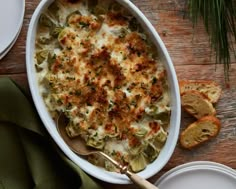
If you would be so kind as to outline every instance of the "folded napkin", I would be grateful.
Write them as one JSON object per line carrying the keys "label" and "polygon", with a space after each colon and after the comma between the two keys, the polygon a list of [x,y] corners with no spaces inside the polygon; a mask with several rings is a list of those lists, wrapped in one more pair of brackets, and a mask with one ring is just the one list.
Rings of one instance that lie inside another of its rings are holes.
{"label": "folded napkin", "polygon": [[61,152],[54,143],[44,128],[44,127],[37,114],[30,97],[9,78],[0,78],[0,189],[102,189],[99,185],[87,175]]}

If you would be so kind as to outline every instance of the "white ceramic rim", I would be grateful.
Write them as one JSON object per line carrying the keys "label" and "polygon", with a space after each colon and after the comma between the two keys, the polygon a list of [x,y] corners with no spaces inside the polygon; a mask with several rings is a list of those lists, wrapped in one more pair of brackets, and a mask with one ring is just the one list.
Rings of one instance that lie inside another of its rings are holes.
{"label": "white ceramic rim", "polygon": [[236,170],[233,169],[227,166],[216,162],[208,161],[195,161],[187,163],[178,166],[170,170],[160,177],[155,183],[156,186],[158,186],[164,182],[169,180],[168,179],[178,175],[179,174],[189,171],[194,170],[210,170],[215,171],[221,173],[223,173],[228,176],[235,178],[235,183],[236,181]]}
{"label": "white ceramic rim", "polygon": [[[36,27],[38,20],[40,12],[50,4],[54,0],[42,0],[39,4],[32,16],[29,26],[27,37],[26,50],[26,64],[30,90],[35,104],[40,117],[44,124],[46,128],[54,140],[64,153],[74,162],[81,167],[84,171],[93,176],[97,178],[106,182],[117,184],[127,184],[131,183],[127,176],[116,173],[112,173],[105,170],[99,168],[93,165],[87,161],[79,157],[71,151],[65,143],[57,132],[55,132],[55,124],[47,112],[46,108],[37,88],[37,80],[35,74],[35,68],[33,63],[34,43]],[[164,147],[159,156],[158,161],[156,160],[144,170],[137,174],[146,179],[152,176],[161,170],[163,167],[169,160],[175,148],[178,139],[180,124],[180,117],[181,111],[178,81],[173,64],[166,48],[153,26],[143,14],[133,3],[128,0],[116,0],[121,4],[129,9],[138,19],[142,25],[148,28],[148,32],[154,43],[163,56],[166,62],[166,69],[169,76],[170,74],[169,82],[171,86],[169,87],[173,90],[171,94],[172,94],[171,99],[174,99],[172,103],[172,112],[170,124],[173,127],[172,132],[170,132],[165,146],[170,146],[167,148]],[[152,168],[155,167],[155,170]]]}
{"label": "white ceramic rim", "polygon": [[[18,10],[20,15],[17,19],[14,32],[9,34],[8,36],[4,36],[5,39],[7,39],[7,41],[4,41],[4,44],[0,46],[0,53],[1,57],[0,59],[3,58],[12,47],[14,44],[21,30],[23,24],[25,11],[25,0],[14,0],[21,4],[21,8],[20,6]],[[4,8],[4,3],[6,3],[10,1],[10,0],[8,1],[4,1],[3,5],[2,5]],[[2,27],[1,30],[3,29]],[[1,43],[3,43],[2,41]]]}

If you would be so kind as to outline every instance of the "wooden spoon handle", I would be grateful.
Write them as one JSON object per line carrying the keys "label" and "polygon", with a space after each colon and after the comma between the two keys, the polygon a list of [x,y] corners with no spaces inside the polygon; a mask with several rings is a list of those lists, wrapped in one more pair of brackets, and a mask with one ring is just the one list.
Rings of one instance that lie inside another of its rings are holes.
{"label": "wooden spoon handle", "polygon": [[130,180],[142,189],[158,189],[158,187],[157,187],[148,181],[136,174],[130,173],[132,172],[127,171],[126,174],[130,179]]}
{"label": "wooden spoon handle", "polygon": [[107,159],[115,165],[116,167],[120,169],[121,173],[121,174],[125,174],[129,177],[131,181],[142,189],[158,189],[157,187],[148,181],[141,177],[136,174],[133,173],[128,170],[126,166],[123,166],[103,152],[99,151],[96,151],[100,154],[105,158]]}

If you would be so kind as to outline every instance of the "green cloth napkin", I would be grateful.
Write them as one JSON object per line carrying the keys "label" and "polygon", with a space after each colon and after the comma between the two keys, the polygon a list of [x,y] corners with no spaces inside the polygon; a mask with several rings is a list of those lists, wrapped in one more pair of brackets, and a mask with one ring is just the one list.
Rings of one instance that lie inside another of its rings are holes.
{"label": "green cloth napkin", "polygon": [[102,189],[99,185],[87,175],[76,165],[70,160],[59,150],[46,131],[35,110],[30,97],[21,89],[9,78],[0,78],[0,189]]}

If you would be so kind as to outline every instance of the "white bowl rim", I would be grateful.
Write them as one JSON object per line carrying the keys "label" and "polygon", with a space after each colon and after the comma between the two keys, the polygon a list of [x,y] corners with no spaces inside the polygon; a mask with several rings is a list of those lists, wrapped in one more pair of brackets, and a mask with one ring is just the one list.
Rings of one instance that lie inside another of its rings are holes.
{"label": "white bowl rim", "polygon": [[[56,131],[55,124],[48,113],[45,106],[41,96],[37,88],[37,80],[35,74],[35,70],[33,62],[34,44],[36,25],[37,27],[37,21],[42,10],[55,0],[42,0],[37,7],[34,12],[31,19],[29,26],[27,35],[26,48],[26,66],[29,85],[32,97],[39,115],[48,132],[56,143],[65,154],[83,170],[90,175],[99,179],[106,182],[117,184],[129,184],[131,183],[127,176],[116,173],[112,173],[99,168],[91,164],[85,160],[79,157],[74,153],[68,147],[60,136],[58,132]],[[170,76],[169,81],[171,85],[172,94],[172,98],[171,96],[173,108],[171,117],[171,121],[170,125],[173,125],[168,138],[171,138],[171,140],[167,139],[166,146],[168,145],[168,149],[164,147],[159,156],[157,161],[156,159],[152,164],[148,165],[146,169],[138,173],[138,175],[146,179],[151,177],[161,170],[166,164],[169,160],[173,153],[178,139],[180,124],[181,111],[179,89],[178,82],[174,67],[168,52],[164,44],[161,39],[156,30],[149,21],[144,15],[133,3],[128,0],[115,0],[118,2],[132,11],[132,12],[140,22],[145,25],[152,36],[155,44],[157,45],[163,56],[166,62],[166,67],[167,71]],[[155,164],[155,170],[153,168]]]}
{"label": "white bowl rim", "polygon": [[[14,22],[10,23],[13,24],[10,28],[8,26],[7,29],[0,29],[4,32],[0,32],[2,34],[3,34],[4,39],[2,38],[0,39],[4,41],[1,41],[0,50],[0,59],[3,58],[12,47],[16,41],[18,37],[22,27],[24,21],[25,9],[25,0],[17,0],[13,1],[6,1],[9,3],[8,6],[11,5],[11,10],[15,11],[16,15],[15,13],[14,18],[13,16]],[[6,13],[6,10],[0,13],[1,16],[4,16],[3,14],[4,13]],[[4,19],[7,23],[9,20],[4,18]],[[3,2],[1,6],[3,7],[4,10],[4,4]],[[18,6],[17,8],[16,10],[16,6]],[[9,11],[8,8],[7,11]],[[4,24],[6,24],[5,21]],[[9,15],[4,15],[7,16]],[[16,3],[17,1],[17,5]]]}

